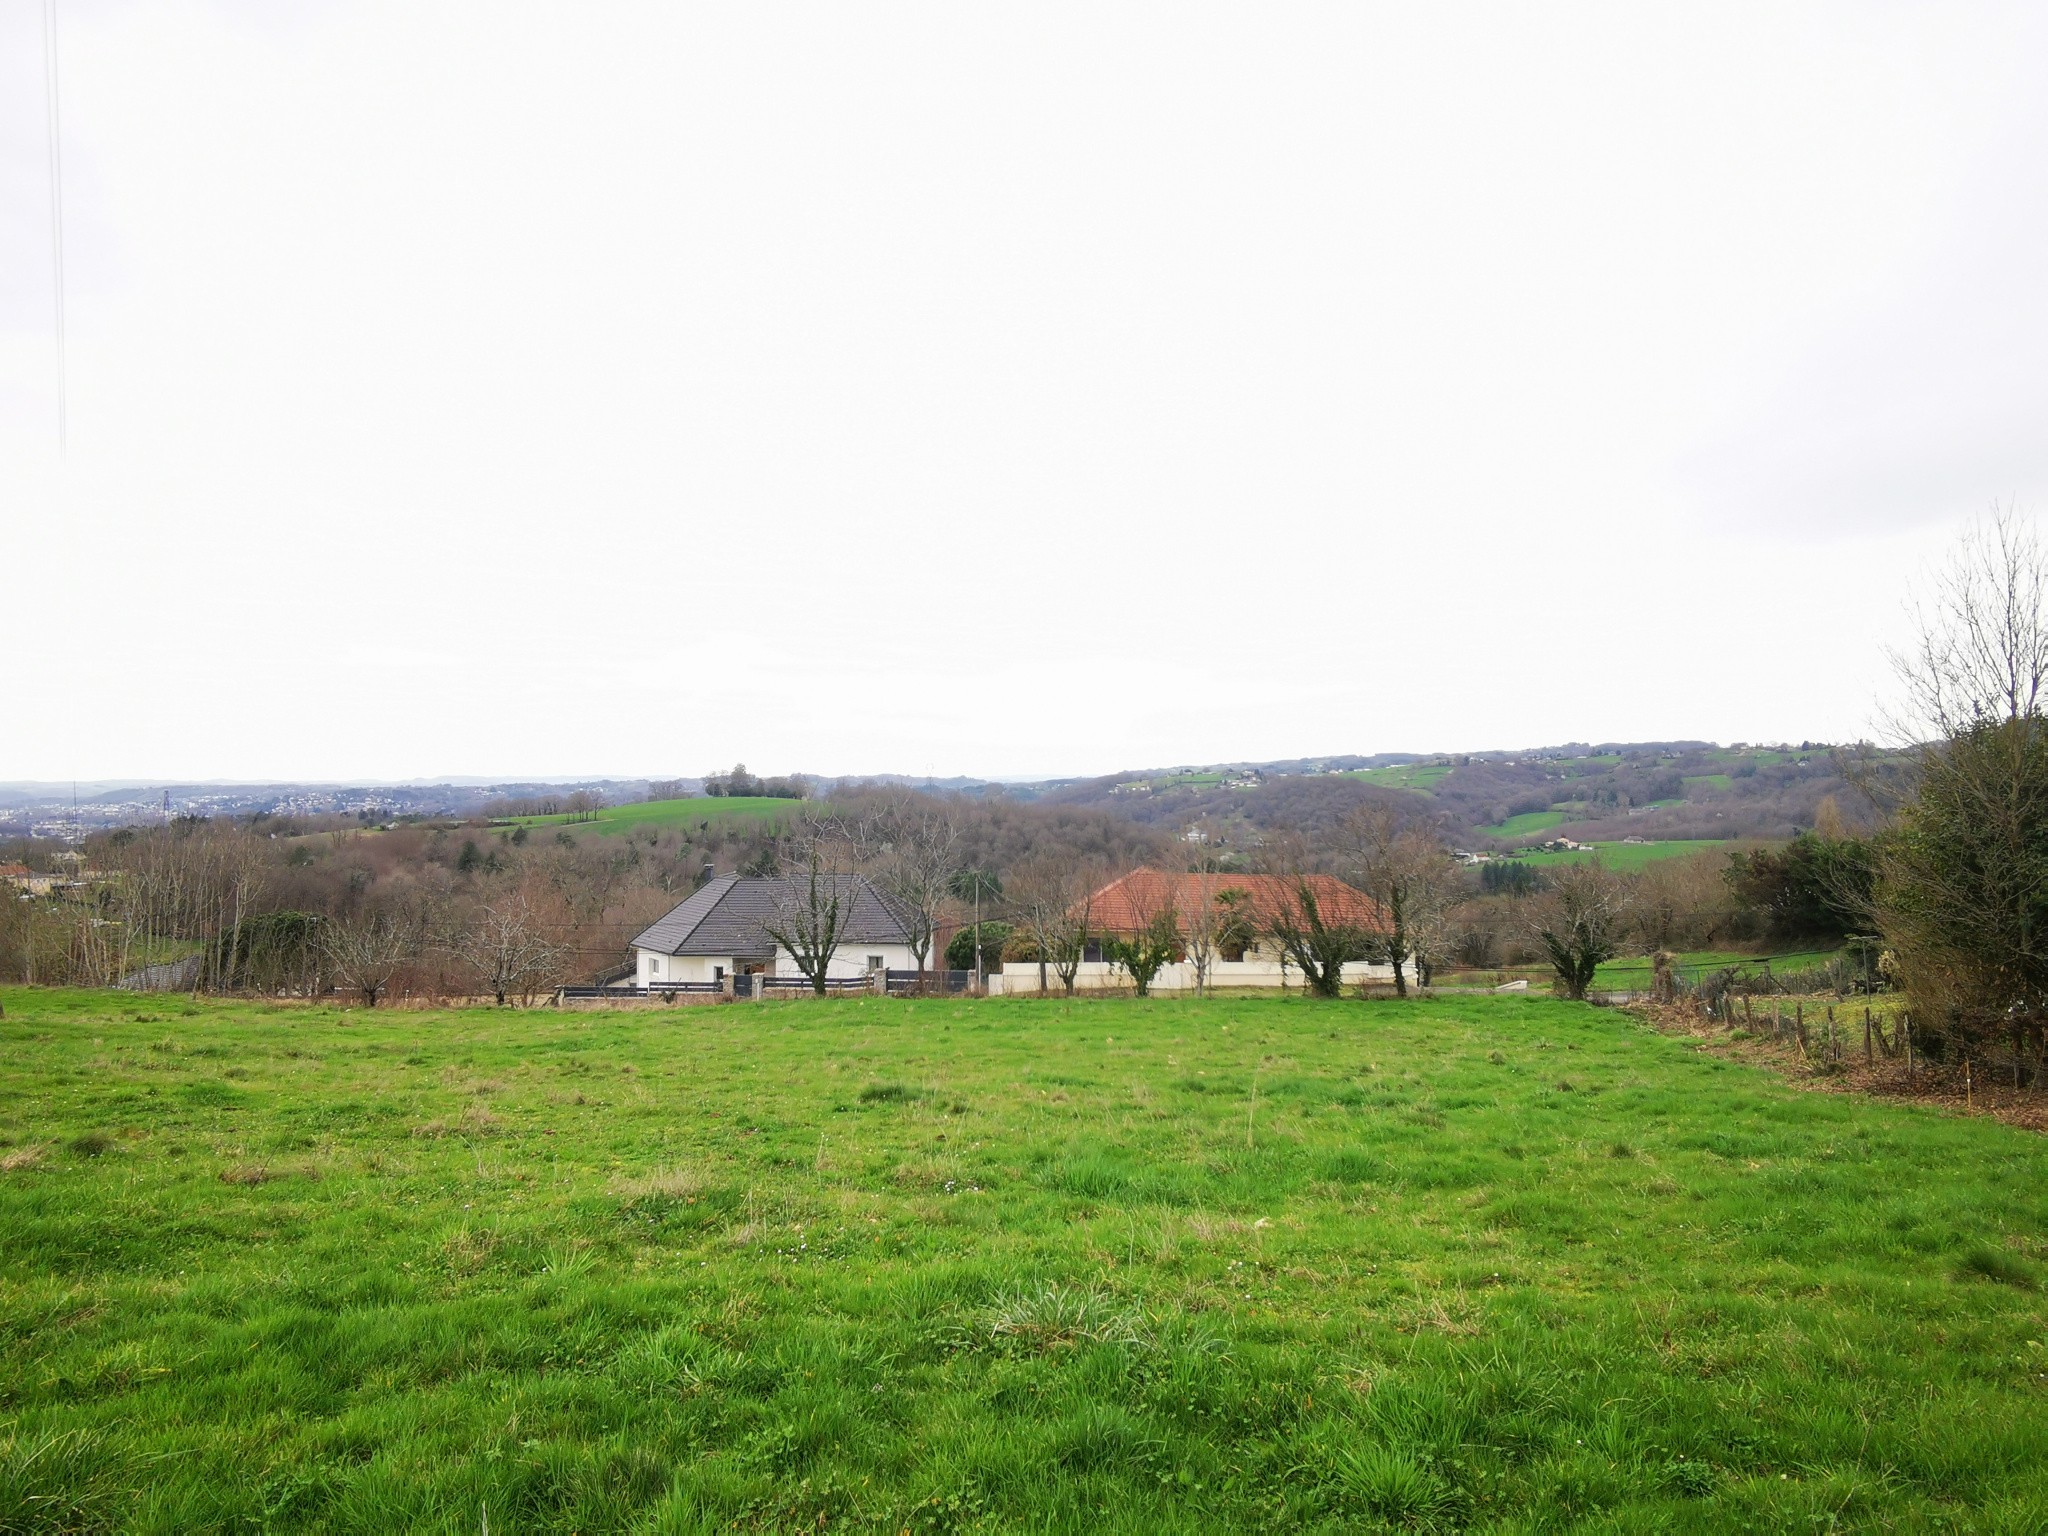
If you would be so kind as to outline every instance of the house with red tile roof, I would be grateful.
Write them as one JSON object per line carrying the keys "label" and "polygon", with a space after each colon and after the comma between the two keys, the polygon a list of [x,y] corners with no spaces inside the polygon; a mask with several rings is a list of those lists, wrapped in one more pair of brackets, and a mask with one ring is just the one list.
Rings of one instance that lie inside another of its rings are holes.
{"label": "house with red tile roof", "polygon": [[1089,898],[1090,930],[1103,935],[1133,936],[1143,931],[1161,911],[1171,909],[1185,921],[1193,914],[1213,909],[1226,892],[1240,893],[1242,899],[1228,904],[1244,910],[1254,927],[1264,929],[1298,903],[1305,888],[1325,922],[1378,933],[1388,926],[1384,912],[1371,897],[1331,875],[1286,876],[1173,872],[1141,867],[1102,887]]}
{"label": "house with red tile roof", "polygon": [[[1186,942],[1181,958],[1165,966],[1151,985],[1155,994],[1243,988],[1286,989],[1302,987],[1303,977],[1270,934],[1276,923],[1298,918],[1304,891],[1326,925],[1350,927],[1371,935],[1389,927],[1384,912],[1372,898],[1335,877],[1186,873],[1139,868],[1092,892],[1085,904],[1090,942],[1075,977],[1076,990],[1103,991],[1130,987],[1130,977],[1104,957],[1100,939],[1141,935],[1164,913],[1171,912]],[[991,993],[1014,994],[1041,990],[1041,967],[1035,961],[1006,964],[990,981]],[[1393,984],[1392,966],[1381,963],[1354,960],[1342,968],[1347,986]]]}

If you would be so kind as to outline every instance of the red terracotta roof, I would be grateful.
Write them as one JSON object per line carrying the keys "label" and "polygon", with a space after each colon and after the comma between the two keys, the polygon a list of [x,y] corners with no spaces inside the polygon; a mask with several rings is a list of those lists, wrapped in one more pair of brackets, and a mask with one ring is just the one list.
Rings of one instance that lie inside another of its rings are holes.
{"label": "red terracotta roof", "polygon": [[18,863],[0,864],[0,878],[16,878],[27,877],[32,873],[26,865]]}
{"label": "red terracotta roof", "polygon": [[1112,934],[1136,934],[1170,903],[1184,917],[1228,889],[1246,892],[1254,921],[1264,925],[1276,913],[1296,904],[1298,885],[1305,883],[1315,900],[1320,917],[1328,925],[1347,924],[1374,930],[1387,926],[1379,904],[1355,888],[1329,875],[1286,877],[1264,875],[1173,873],[1142,867],[1101,888],[1091,898],[1089,922],[1094,931]]}

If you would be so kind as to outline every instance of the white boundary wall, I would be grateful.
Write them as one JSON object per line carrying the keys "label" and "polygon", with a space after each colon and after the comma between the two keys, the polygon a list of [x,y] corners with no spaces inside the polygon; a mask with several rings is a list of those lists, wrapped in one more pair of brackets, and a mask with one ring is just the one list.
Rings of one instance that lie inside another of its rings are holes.
{"label": "white boundary wall", "polygon": [[[716,981],[715,968],[732,975],[739,969],[731,956],[673,956],[646,949],[636,950],[635,984]],[[868,974],[870,958],[879,957],[886,969],[913,970],[916,962],[908,944],[853,942],[837,947],[826,967],[828,977],[858,977]],[[803,973],[791,953],[778,949],[770,964],[770,973],[779,977],[799,976]]]}
{"label": "white boundary wall", "polygon": [[[1238,962],[1213,961],[1208,970],[1208,987],[1214,991],[1247,988],[1303,990],[1304,984],[1300,969],[1257,958]],[[1039,990],[1039,966],[1034,962],[1011,961],[987,979],[989,995],[1036,995]],[[1075,974],[1075,991],[1131,990],[1132,982],[1126,971],[1107,962],[1083,962]],[[1164,965],[1151,984],[1153,993],[1194,993],[1197,968],[1189,962]],[[1391,965],[1350,962],[1343,966],[1342,977],[1347,986],[1394,983]],[[1064,990],[1058,977],[1048,966],[1046,978],[1048,993],[1059,994]]]}

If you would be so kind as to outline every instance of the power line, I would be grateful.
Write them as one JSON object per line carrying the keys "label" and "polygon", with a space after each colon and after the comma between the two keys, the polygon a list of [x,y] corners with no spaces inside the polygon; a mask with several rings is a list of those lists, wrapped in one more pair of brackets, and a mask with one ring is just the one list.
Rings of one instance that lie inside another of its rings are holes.
{"label": "power line", "polygon": [[44,28],[51,235],[57,367],[57,418],[60,455],[65,453],[68,439],[67,380],[67,357],[62,174],[57,23],[57,0],[44,0]]}

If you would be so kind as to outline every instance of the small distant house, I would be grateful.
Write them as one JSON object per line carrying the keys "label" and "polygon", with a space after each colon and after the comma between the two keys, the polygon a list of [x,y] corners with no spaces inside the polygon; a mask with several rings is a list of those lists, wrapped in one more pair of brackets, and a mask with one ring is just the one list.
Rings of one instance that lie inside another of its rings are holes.
{"label": "small distant house", "polygon": [[0,879],[25,896],[47,895],[60,883],[57,876],[33,872],[25,865],[18,863],[0,864]]}
{"label": "small distant house", "polygon": [[[789,879],[724,876],[713,879],[634,939],[635,967],[633,982],[642,986],[676,982],[719,982],[729,975],[761,973],[774,976],[802,976],[797,959],[777,942],[770,929],[780,928],[802,893],[798,883]],[[859,875],[840,876],[838,895],[848,912],[826,970],[829,977],[855,978],[879,969],[915,969],[909,919],[890,898]]]}

